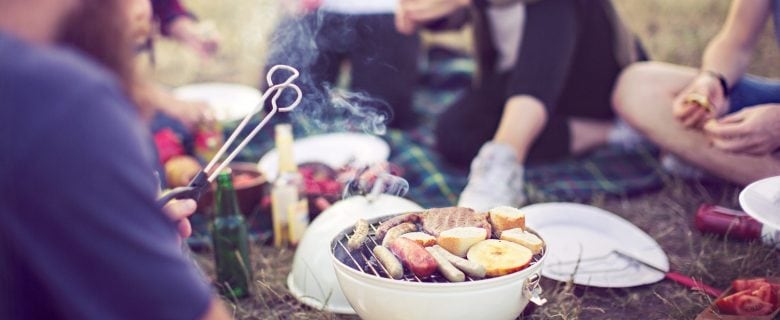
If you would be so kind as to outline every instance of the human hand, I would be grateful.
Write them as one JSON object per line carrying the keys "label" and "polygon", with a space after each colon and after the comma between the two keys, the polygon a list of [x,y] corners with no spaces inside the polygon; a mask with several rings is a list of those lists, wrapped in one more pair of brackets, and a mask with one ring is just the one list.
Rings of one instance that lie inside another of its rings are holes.
{"label": "human hand", "polygon": [[741,153],[759,156],[775,152],[780,146],[780,104],[767,104],[747,108],[717,120],[710,120],[704,126],[704,131],[710,138],[714,147],[727,152]]}
{"label": "human hand", "polygon": [[698,76],[674,99],[672,109],[674,117],[686,127],[691,128],[701,128],[704,123],[708,120],[716,118],[726,113],[728,108],[726,99],[722,88],[718,79],[707,73],[703,73]]}
{"label": "human hand", "polygon": [[163,209],[168,218],[177,223],[177,229],[181,239],[187,239],[192,233],[192,228],[188,218],[190,216],[194,213],[197,207],[196,201],[191,199],[186,199],[184,200],[172,200],[165,205]]}
{"label": "human hand", "polygon": [[205,58],[209,58],[214,56],[219,49],[220,38],[215,26],[209,22],[198,22],[189,17],[181,17],[171,22],[169,29],[171,36],[176,40],[191,48]]}

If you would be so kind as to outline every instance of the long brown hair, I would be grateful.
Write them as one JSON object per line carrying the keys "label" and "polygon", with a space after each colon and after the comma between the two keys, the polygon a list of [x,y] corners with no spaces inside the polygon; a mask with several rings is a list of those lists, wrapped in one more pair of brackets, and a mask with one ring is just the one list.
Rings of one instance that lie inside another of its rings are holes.
{"label": "long brown hair", "polygon": [[134,61],[134,52],[129,17],[124,11],[123,0],[83,0],[80,8],[63,23],[63,29],[60,37],[61,43],[72,46],[86,54],[111,71],[116,74],[129,98],[139,107],[139,112],[144,115],[148,114],[149,108],[142,102],[142,81],[139,77]]}

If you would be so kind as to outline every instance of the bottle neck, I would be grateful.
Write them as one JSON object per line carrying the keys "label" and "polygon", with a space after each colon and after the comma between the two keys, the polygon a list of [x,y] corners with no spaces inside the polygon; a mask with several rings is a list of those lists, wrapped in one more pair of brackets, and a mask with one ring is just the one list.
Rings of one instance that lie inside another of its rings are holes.
{"label": "bottle neck", "polygon": [[232,185],[232,181],[228,180],[226,182],[224,178],[219,180],[217,191],[215,197],[216,208],[215,209],[217,216],[223,217],[227,217],[241,214],[235,190]]}
{"label": "bottle neck", "polygon": [[276,140],[278,155],[279,153],[279,173],[286,173],[297,172],[298,170],[297,166],[294,159],[293,152],[293,139],[292,135],[282,134],[284,135],[278,135]]}

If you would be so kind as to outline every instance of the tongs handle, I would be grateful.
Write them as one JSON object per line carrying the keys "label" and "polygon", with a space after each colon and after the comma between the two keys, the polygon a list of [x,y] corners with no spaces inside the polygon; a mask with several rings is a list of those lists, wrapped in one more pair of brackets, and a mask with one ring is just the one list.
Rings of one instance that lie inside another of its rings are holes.
{"label": "tongs handle", "polygon": [[201,197],[208,189],[210,185],[207,174],[203,171],[200,171],[191,181],[188,186],[175,188],[162,195],[157,201],[157,204],[161,207],[165,205],[172,200],[192,199],[198,201]]}
{"label": "tongs handle", "polygon": [[[208,189],[210,184],[223,169],[227,167],[236,156],[278,112],[290,112],[300,104],[303,94],[300,88],[293,83],[300,75],[295,68],[284,65],[276,65],[270,69],[266,77],[269,87],[261,97],[261,100],[250,113],[248,113],[202,171],[193,178],[187,187],[175,188],[156,200],[161,207],[174,199],[193,199],[197,201]],[[219,161],[225,154],[241,132],[242,132],[253,116],[263,110],[269,97],[271,97],[271,109],[261,121],[225,158],[220,164]],[[295,100],[287,106],[283,107],[278,106],[278,100],[285,89],[291,89],[295,94]],[[275,71],[283,70],[290,73],[289,77],[283,82],[278,84],[274,83],[272,79]]]}

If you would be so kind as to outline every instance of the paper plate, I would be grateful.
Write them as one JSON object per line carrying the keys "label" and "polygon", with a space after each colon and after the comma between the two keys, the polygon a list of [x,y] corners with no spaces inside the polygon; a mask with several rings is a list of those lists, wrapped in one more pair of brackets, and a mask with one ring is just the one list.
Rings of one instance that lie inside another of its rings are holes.
{"label": "paper plate", "polygon": [[228,122],[241,120],[259,104],[261,99],[261,94],[257,89],[243,85],[224,83],[199,83],[179,87],[173,90],[173,94],[180,99],[190,101],[202,101],[208,103],[211,107],[217,120],[221,122]]}
{"label": "paper plate", "polygon": [[740,193],[739,199],[742,209],[749,215],[764,224],[775,229],[780,229],[780,176],[760,180],[749,185]]}
{"label": "paper plate", "polygon": [[[340,168],[352,162],[357,165],[366,165],[386,161],[390,154],[390,147],[384,140],[372,135],[353,133],[334,133],[308,137],[296,140],[293,147],[295,161],[299,164],[307,162],[321,162],[335,169]],[[278,167],[278,154],[274,148],[264,155],[257,164],[259,169],[271,182],[276,178]]]}
{"label": "paper plate", "polygon": [[664,274],[613,253],[614,250],[618,250],[664,270],[669,271],[669,263],[666,255],[657,242],[644,232],[629,222],[603,209],[580,204],[568,203],[547,203],[529,206],[521,209],[526,215],[526,224],[535,230],[545,239],[549,250],[547,260],[542,270],[542,276],[560,281],[573,280],[575,284],[608,288],[632,287],[654,283],[664,279]]}

